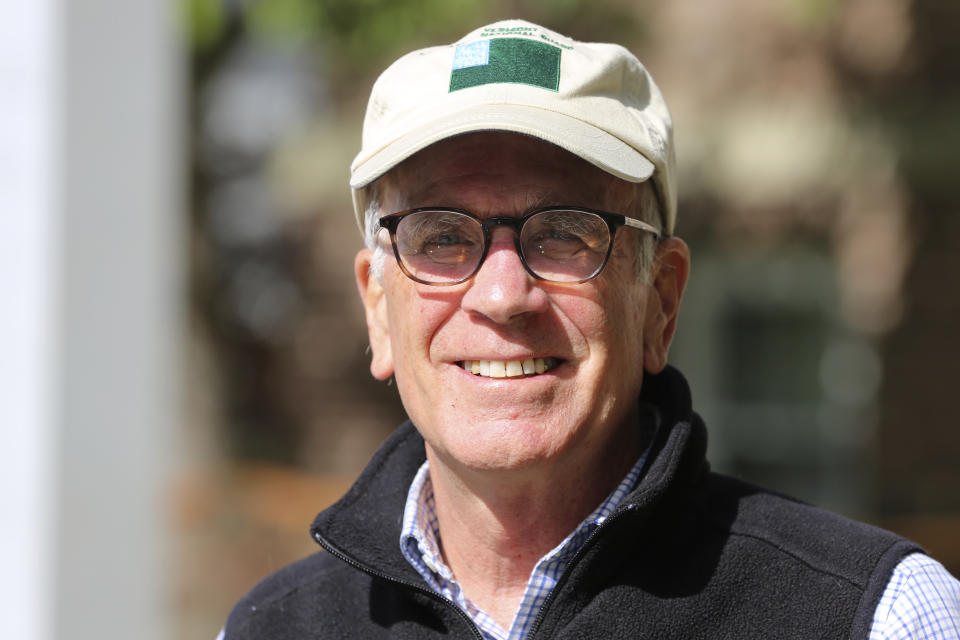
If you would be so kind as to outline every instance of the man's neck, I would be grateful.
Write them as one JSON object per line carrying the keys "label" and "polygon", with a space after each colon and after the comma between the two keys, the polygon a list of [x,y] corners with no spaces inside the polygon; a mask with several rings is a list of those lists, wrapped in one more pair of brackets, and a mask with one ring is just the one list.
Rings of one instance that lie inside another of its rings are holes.
{"label": "man's neck", "polygon": [[625,429],[619,442],[607,444],[604,455],[586,457],[572,451],[568,457],[525,470],[471,471],[451,467],[427,445],[443,556],[468,598],[506,629],[510,626],[533,568],[540,559],[564,540],[616,487],[636,461],[648,441],[637,428]]}

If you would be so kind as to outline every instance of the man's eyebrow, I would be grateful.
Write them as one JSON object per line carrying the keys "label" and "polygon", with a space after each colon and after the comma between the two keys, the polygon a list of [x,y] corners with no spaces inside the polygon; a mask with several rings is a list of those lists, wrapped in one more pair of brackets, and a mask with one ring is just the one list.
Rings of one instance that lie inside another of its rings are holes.
{"label": "man's eyebrow", "polygon": [[554,192],[546,190],[538,194],[532,192],[528,192],[527,199],[525,203],[525,209],[529,211],[534,209],[539,208],[553,204],[560,204]]}
{"label": "man's eyebrow", "polygon": [[552,189],[544,189],[529,192],[524,205],[526,211],[531,211],[539,208],[564,205],[603,208],[604,203],[599,200],[600,196],[598,193],[593,197],[585,197],[586,194],[581,193],[572,198],[569,192],[561,193]]}

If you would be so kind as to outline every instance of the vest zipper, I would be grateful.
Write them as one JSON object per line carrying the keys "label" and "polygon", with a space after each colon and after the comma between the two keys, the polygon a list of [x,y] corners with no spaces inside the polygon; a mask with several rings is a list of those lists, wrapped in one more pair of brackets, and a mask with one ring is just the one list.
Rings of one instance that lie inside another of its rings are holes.
{"label": "vest zipper", "polygon": [[424,586],[391,576],[366,565],[341,551],[325,540],[319,533],[315,533],[313,537],[320,546],[333,556],[362,572],[379,579],[399,585],[423,594],[453,609],[467,624],[472,631],[476,640],[484,640],[483,636],[471,618],[453,601]]}
{"label": "vest zipper", "polygon": [[596,538],[616,521],[623,517],[628,513],[635,510],[635,505],[631,504],[624,506],[616,511],[591,533],[580,548],[574,555],[567,567],[561,575],[540,607],[536,617],[524,640],[532,640],[538,631],[549,607],[555,599],[558,592],[565,583],[569,574],[593,544]]}

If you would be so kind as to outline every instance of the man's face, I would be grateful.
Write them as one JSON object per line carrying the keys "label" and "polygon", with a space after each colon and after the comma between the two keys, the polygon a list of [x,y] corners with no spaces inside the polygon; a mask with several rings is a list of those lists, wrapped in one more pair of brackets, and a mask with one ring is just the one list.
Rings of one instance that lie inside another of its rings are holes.
{"label": "man's face", "polygon": [[[406,277],[388,252],[381,285],[368,275],[372,254],[365,249],[357,256],[357,281],[365,303],[374,357],[370,370],[381,380],[394,374],[405,409],[428,443],[428,453],[445,464],[471,470],[529,470],[548,463],[576,464],[580,456],[603,456],[636,445],[632,420],[644,370],[657,371],[663,368],[686,272],[686,248],[668,250],[680,241],[668,240],[648,285],[636,276],[638,230],[620,229],[609,262],[601,275],[583,284],[563,285],[534,280],[524,269],[514,247],[514,231],[497,226],[485,262],[473,278],[456,286],[440,287],[419,284]],[[393,170],[380,194],[384,214],[415,207],[436,206],[463,208],[483,217],[520,216],[536,207],[573,204],[625,214],[635,186],[614,178],[562,149],[532,138],[508,133],[478,133],[446,140],[415,155]],[[476,375],[463,368],[464,361],[520,362],[539,358],[555,366],[542,374],[503,378]]]}

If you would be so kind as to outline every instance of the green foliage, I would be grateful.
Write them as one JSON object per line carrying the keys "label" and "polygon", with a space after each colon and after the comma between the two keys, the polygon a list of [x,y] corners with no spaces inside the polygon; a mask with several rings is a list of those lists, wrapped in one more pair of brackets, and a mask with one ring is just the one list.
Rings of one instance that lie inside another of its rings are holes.
{"label": "green foliage", "polygon": [[519,17],[542,23],[552,28],[584,38],[593,37],[610,40],[629,34],[638,24],[636,11],[619,2],[578,0],[253,0],[232,6],[224,0],[180,0],[182,17],[194,53],[201,56],[227,35],[227,20],[238,20],[248,37],[298,44],[309,40],[317,44],[334,63],[340,76],[346,77],[378,68],[401,53],[420,47],[453,40],[482,24],[500,19]]}
{"label": "green foliage", "polygon": [[253,37],[285,41],[290,40],[297,42],[308,39],[316,34],[318,24],[322,22],[323,5],[313,0],[258,0],[249,4],[246,13],[246,23]]}
{"label": "green foliage", "polygon": [[792,0],[781,7],[782,15],[791,23],[797,27],[804,29],[820,30],[828,26],[836,17],[841,8],[839,0]]}
{"label": "green foliage", "polygon": [[381,66],[386,59],[392,58],[402,52],[457,37],[482,19],[486,3],[481,0],[388,0],[325,0],[325,13],[323,22],[317,27],[325,49],[337,56],[337,64],[348,73]]}
{"label": "green foliage", "polygon": [[179,0],[179,16],[182,30],[192,50],[196,52],[204,52],[214,46],[222,36],[225,22],[224,9],[222,0]]}

